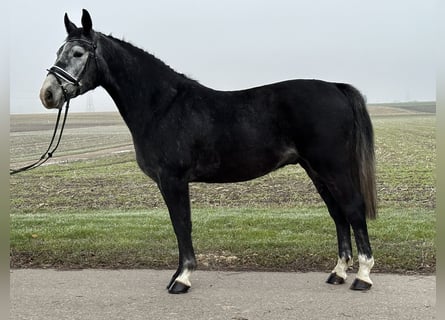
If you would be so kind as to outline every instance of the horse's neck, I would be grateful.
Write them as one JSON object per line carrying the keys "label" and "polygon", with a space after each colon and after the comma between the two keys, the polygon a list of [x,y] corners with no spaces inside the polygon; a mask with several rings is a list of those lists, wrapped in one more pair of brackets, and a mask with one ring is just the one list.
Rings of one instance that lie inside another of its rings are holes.
{"label": "horse's neck", "polygon": [[163,107],[162,104],[166,104],[176,93],[176,89],[181,77],[166,65],[162,62],[151,55],[129,45],[126,45],[117,40],[105,37],[103,41],[103,56],[106,66],[103,71],[101,84],[113,99],[121,114],[132,132],[132,125],[138,125],[142,121],[149,121],[155,111]]}

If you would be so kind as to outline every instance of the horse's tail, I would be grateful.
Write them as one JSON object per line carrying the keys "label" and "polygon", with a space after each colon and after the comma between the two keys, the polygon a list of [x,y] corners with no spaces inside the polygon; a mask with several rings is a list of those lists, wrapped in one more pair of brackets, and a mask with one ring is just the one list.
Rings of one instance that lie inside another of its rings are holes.
{"label": "horse's tail", "polygon": [[355,165],[353,176],[357,185],[364,199],[365,207],[366,217],[374,220],[377,216],[377,194],[376,189],[375,166],[374,139],[373,129],[369,114],[367,112],[365,99],[357,89],[347,84],[338,84],[339,89],[346,95],[350,102],[354,114],[353,143],[351,147],[353,162]]}

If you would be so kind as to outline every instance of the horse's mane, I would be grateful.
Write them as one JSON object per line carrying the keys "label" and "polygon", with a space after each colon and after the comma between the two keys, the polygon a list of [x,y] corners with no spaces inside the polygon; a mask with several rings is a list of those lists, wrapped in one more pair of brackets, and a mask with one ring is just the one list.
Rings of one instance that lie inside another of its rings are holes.
{"label": "horse's mane", "polygon": [[109,35],[99,34],[101,35],[115,43],[116,43],[130,53],[133,58],[141,61],[148,60],[151,64],[155,66],[159,69],[162,70],[162,69],[167,70],[185,80],[197,82],[197,81],[183,74],[178,72],[171,67],[163,61],[152,54],[134,45],[130,42],[126,40],[117,38],[110,34]]}

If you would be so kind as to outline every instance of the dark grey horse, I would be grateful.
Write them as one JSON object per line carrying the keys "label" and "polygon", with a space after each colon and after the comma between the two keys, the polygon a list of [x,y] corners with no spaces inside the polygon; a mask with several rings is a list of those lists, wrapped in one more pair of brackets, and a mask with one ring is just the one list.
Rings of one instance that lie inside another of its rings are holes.
{"label": "dark grey horse", "polygon": [[179,265],[167,288],[170,293],[185,293],[191,286],[189,277],[196,265],[191,233],[192,229],[189,194],[189,182],[234,182],[253,179],[289,164],[299,164],[305,169],[327,206],[336,226],[338,241],[338,262],[328,279],[329,284],[345,283],[347,268],[352,265],[351,226],[353,230],[358,251],[359,270],[351,289],[367,290],[373,285],[369,275],[374,262],[368,235],[366,218],[376,217],[376,202],[373,133],[371,122],[362,95],[349,84],[332,83],[315,80],[292,80],[239,91],[220,91],[211,89],[176,72],[154,56],[128,43],[93,30],[90,14],[84,9],[80,29],[65,16],[65,25],[68,37],[57,53],[57,60],[43,83],[40,95],[43,105],[48,108],[61,108],[66,101],[101,85],[111,95],[132,135],[138,163],[142,171],[156,182],[167,205],[179,247]]}

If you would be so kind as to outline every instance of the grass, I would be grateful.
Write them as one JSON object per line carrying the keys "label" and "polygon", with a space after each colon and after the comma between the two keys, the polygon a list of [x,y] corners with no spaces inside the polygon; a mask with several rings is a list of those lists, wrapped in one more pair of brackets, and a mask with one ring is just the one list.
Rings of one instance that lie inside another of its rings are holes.
{"label": "grass", "polygon": [[[11,208],[11,267],[55,267],[66,268],[99,267],[104,268],[175,267],[177,260],[176,242],[163,201],[155,184],[141,173],[134,159],[134,152],[92,157],[86,160],[69,160],[10,177]],[[336,239],[334,225],[312,183],[300,167],[288,166],[256,180],[233,184],[191,184],[191,196],[195,246],[200,268],[271,270],[330,270],[336,262]],[[435,216],[436,184],[435,115],[397,116],[373,116],[376,141],[378,199],[380,215],[377,220],[368,223],[376,261],[375,271],[435,273]],[[106,125],[118,138],[107,144],[106,129],[101,133],[99,145],[96,136],[100,130],[91,123],[91,128],[70,128],[82,132],[82,140],[73,130],[61,155],[87,150],[130,143],[128,133],[113,120]],[[20,132],[12,135],[11,146],[21,146],[30,141],[45,140],[42,131],[33,134]],[[12,158],[13,163],[32,156],[34,150],[26,149],[27,154]],[[26,128],[26,121],[22,121],[21,126]]]}
{"label": "grass", "polygon": [[[174,267],[177,261],[176,241],[173,235],[167,212],[162,209],[149,211],[111,212],[107,211],[79,213],[75,212],[14,215],[11,219],[12,264],[25,267],[91,268],[135,268],[148,267],[153,268]],[[321,270],[330,271],[336,260],[336,243],[335,228],[324,207],[299,210],[235,208],[227,209],[219,208],[210,210],[194,209],[194,240],[200,269],[218,269],[293,270],[304,271]],[[376,254],[376,270],[390,272],[433,272],[435,267],[434,234],[435,216],[431,210],[384,210],[379,219],[369,223],[370,235]]]}

